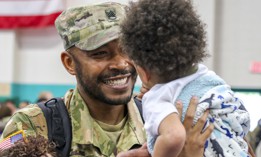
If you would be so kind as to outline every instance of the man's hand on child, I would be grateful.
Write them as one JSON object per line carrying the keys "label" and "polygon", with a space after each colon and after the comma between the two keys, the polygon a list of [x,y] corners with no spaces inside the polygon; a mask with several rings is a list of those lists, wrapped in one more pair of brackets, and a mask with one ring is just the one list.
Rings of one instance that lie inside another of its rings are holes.
{"label": "man's hand on child", "polygon": [[[207,119],[208,114],[209,114],[207,110],[194,126],[193,121],[198,102],[198,100],[196,97],[192,97],[183,123],[184,126],[186,131],[186,141],[182,151],[179,155],[179,157],[202,157],[204,152],[204,146],[207,139],[210,135],[214,128],[214,126],[211,122],[204,132],[202,132],[202,130]],[[180,118],[181,118],[182,112],[182,108],[183,108],[182,104],[179,100],[176,105],[177,109],[180,114]]]}

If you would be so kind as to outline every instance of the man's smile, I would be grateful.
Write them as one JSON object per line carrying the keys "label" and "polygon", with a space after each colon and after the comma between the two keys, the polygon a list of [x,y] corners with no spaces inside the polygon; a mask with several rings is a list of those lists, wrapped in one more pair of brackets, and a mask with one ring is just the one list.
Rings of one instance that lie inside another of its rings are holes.
{"label": "man's smile", "polygon": [[105,80],[104,81],[105,84],[114,88],[124,88],[128,86],[128,82],[131,75],[132,74],[127,74],[125,75],[120,75],[113,77],[111,77]]}

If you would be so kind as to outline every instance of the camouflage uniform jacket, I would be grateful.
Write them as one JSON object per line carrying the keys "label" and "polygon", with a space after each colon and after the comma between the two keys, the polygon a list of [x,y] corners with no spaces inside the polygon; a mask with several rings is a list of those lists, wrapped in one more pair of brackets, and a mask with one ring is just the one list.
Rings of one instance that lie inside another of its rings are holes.
{"label": "camouflage uniform jacket", "polygon": [[[246,136],[247,141],[249,142],[254,152],[255,150],[256,152],[256,147],[257,147],[261,140],[261,135],[260,137],[261,131],[261,125],[260,126],[258,124],[255,129],[253,131],[249,132],[248,133]],[[261,124],[261,119],[260,121],[259,119],[260,123]]]}
{"label": "camouflage uniform jacket", "polygon": [[[69,90],[66,94],[64,98],[65,103],[68,109],[72,124],[72,144],[71,149],[70,156],[88,156],[103,157],[107,156],[114,157],[117,153],[122,151],[126,151],[138,145],[142,144],[146,141],[145,137],[145,133],[143,127],[143,123],[140,117],[140,114],[133,100],[130,101],[128,105],[128,119],[124,127],[120,137],[117,143],[111,140],[106,134],[100,127],[96,121],[91,117],[87,106],[81,97],[77,90]],[[1,138],[2,139],[15,132],[19,130],[24,130],[26,135],[41,135],[47,138],[47,130],[46,121],[42,111],[36,104],[34,104],[16,112],[6,126]]]}

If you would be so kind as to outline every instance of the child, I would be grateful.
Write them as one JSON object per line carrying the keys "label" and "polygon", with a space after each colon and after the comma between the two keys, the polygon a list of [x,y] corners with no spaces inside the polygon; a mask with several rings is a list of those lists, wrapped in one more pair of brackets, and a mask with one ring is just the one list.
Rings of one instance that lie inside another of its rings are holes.
{"label": "child", "polygon": [[[122,32],[121,39],[122,48],[133,61],[135,65],[144,87],[151,89],[142,97],[143,113],[148,140],[148,148],[152,156],[177,156],[184,141],[184,131],[178,121],[177,113],[174,105],[177,100],[181,100],[183,107],[182,120],[184,120],[184,116],[191,96],[196,96],[200,99],[194,120],[194,124],[206,110],[210,110],[209,121],[214,123],[215,128],[210,137],[206,142],[205,147],[204,156],[209,157],[224,157],[239,156],[244,157],[248,156],[248,147],[243,138],[247,133],[249,129],[249,114],[245,109],[241,101],[234,96],[233,92],[223,79],[222,79],[213,72],[208,70],[206,66],[199,64],[207,54],[205,50],[206,44],[206,40],[204,26],[195,12],[189,0],[141,0],[136,3],[131,3],[127,13],[126,18],[121,25]],[[207,127],[207,123],[202,131]],[[170,145],[161,144],[166,143]]]}

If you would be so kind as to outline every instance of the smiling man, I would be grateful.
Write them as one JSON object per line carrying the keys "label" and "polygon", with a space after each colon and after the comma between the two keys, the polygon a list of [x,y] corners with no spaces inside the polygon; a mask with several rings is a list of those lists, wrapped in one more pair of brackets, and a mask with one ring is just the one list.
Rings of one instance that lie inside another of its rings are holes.
{"label": "smiling man", "polygon": [[[128,58],[124,54],[118,44],[119,32],[119,23],[125,15],[125,6],[117,3],[104,3],[99,5],[82,6],[65,10],[57,19],[55,23],[59,34],[63,40],[65,51],[61,53],[61,60],[66,70],[72,75],[76,77],[77,84],[75,90],[69,90],[65,95],[63,99],[68,111],[72,126],[72,138],[69,156],[108,156],[112,157],[122,151],[126,151],[141,145],[145,142],[145,136],[143,128],[143,123],[140,117],[138,109],[131,98],[133,89],[137,75],[133,65]],[[24,130],[26,136],[31,135],[42,135],[47,138],[48,134],[47,124],[44,114],[37,104],[35,104],[16,112],[7,125],[1,138],[2,139],[20,130]]]}

